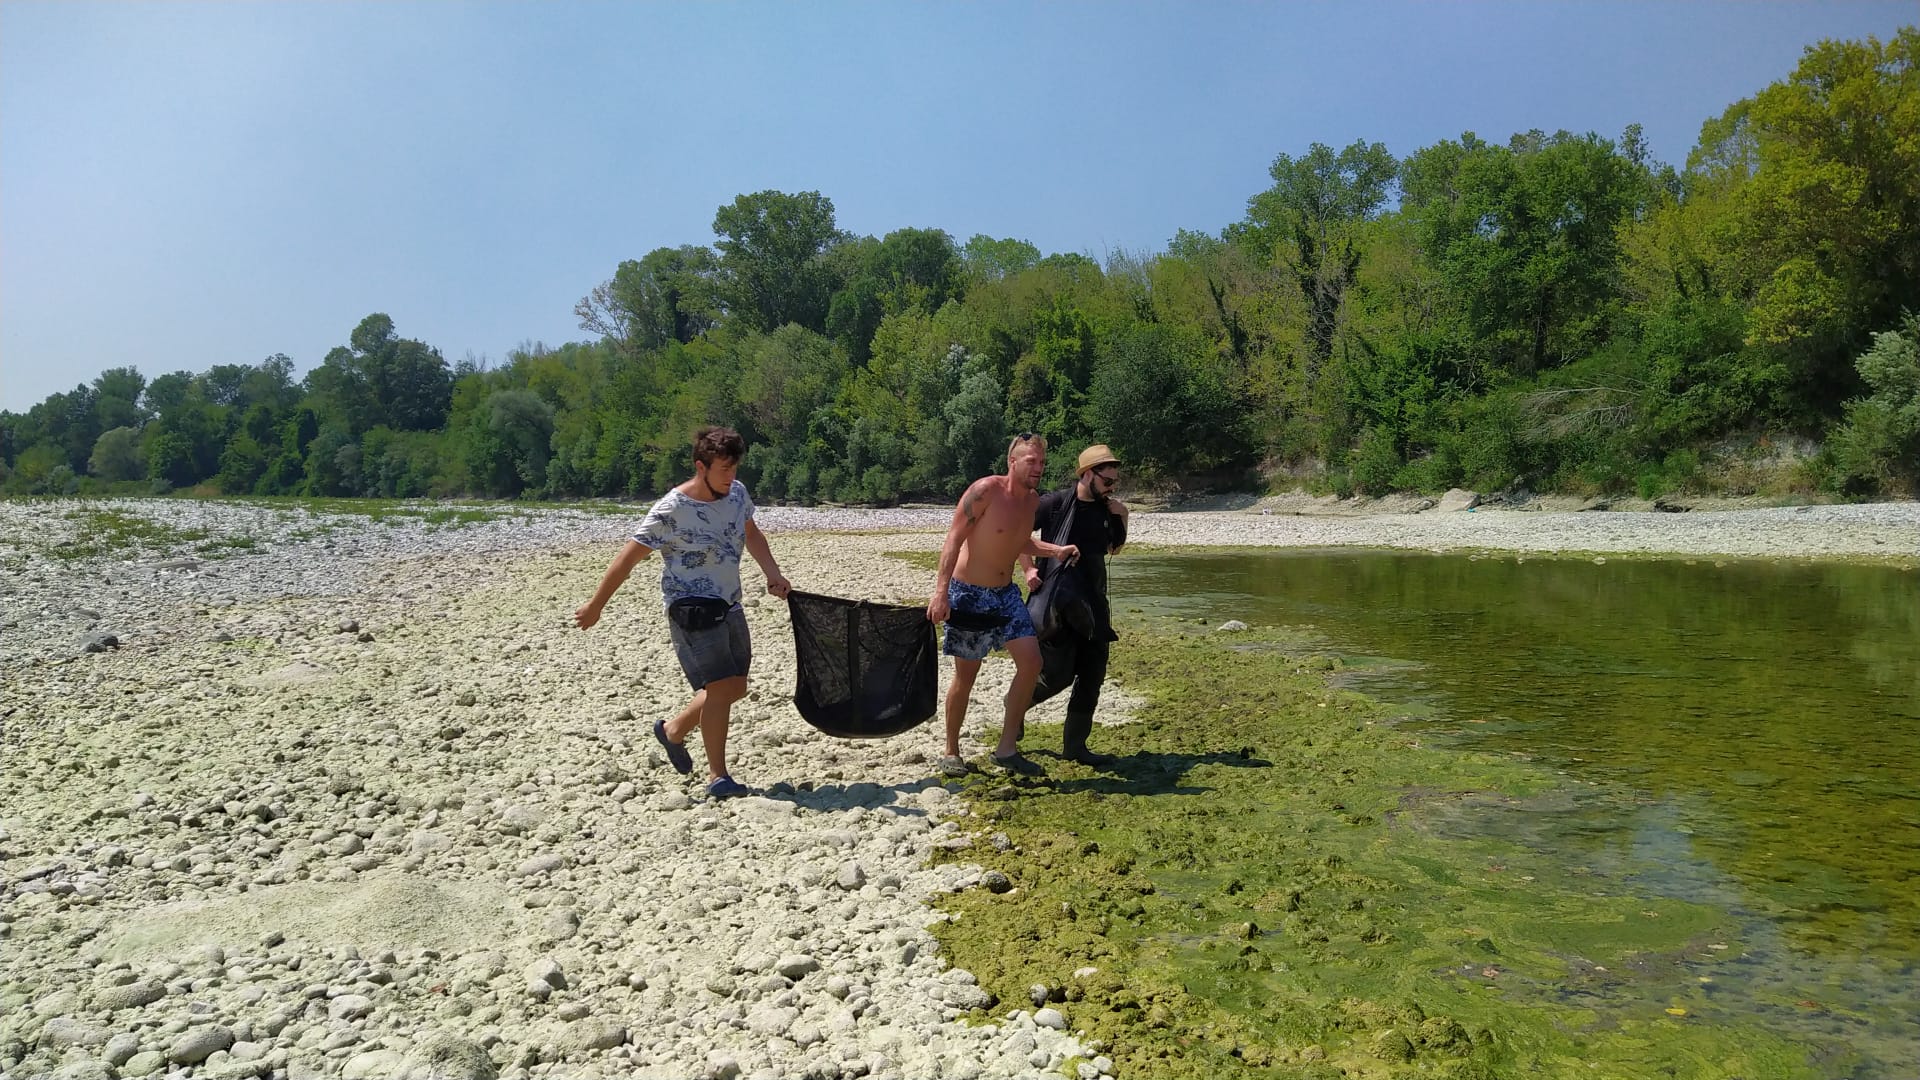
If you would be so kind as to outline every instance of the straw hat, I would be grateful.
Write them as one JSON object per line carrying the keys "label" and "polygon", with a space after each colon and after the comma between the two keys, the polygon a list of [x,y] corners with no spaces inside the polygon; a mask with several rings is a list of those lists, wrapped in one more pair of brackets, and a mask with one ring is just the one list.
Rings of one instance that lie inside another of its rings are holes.
{"label": "straw hat", "polygon": [[1108,464],[1117,464],[1121,463],[1106,444],[1095,444],[1082,451],[1078,459],[1077,476],[1083,475],[1091,469]]}

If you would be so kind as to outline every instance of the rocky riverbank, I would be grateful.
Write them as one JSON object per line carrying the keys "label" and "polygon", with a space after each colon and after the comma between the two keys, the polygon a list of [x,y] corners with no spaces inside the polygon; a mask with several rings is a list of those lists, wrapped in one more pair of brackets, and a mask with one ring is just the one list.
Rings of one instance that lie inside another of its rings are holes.
{"label": "rocky riverbank", "polygon": [[[163,501],[0,503],[0,1071],[11,1077],[250,1076],[1098,1076],[1112,1066],[1054,1011],[993,998],[939,953],[932,898],[989,886],[976,865],[931,857],[988,842],[964,802],[932,775],[936,729],[869,744],[820,738],[790,707],[792,644],[783,606],[761,595],[749,603],[757,687],[734,713],[734,774],[760,794],[719,804],[668,768],[646,728],[687,696],[659,613],[657,573],[645,565],[590,634],[568,625],[638,511],[428,507],[368,510]],[[1134,534],[1144,544],[1271,544],[1920,559],[1920,509],[1886,505],[1675,515],[1468,513],[1335,518],[1236,512],[1140,515]],[[885,553],[937,548],[947,512],[764,509],[760,518],[789,577],[808,591],[916,603],[931,575]],[[967,727],[970,750],[995,726],[1007,664],[986,667]],[[1106,710],[1124,720],[1128,699],[1112,694]]]}

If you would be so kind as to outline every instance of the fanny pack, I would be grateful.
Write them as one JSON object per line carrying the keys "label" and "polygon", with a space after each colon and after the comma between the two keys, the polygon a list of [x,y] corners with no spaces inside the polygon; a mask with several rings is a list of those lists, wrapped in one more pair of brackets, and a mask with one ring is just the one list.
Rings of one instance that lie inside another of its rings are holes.
{"label": "fanny pack", "polygon": [[668,607],[668,616],[674,624],[686,631],[700,631],[712,629],[725,622],[732,607],[730,603],[721,599],[709,597],[684,597],[672,601]]}
{"label": "fanny pack", "polygon": [[1010,617],[997,613],[987,613],[950,609],[947,621],[948,625],[955,629],[972,632],[990,632],[999,630],[1007,625]]}

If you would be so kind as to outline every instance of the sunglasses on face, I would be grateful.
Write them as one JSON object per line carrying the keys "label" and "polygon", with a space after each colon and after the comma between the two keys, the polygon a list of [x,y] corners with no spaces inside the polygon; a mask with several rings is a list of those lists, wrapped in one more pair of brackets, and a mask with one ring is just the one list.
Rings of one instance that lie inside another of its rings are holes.
{"label": "sunglasses on face", "polygon": [[1117,482],[1118,476],[1118,468],[1106,467],[1108,468],[1098,468],[1091,470],[1092,474],[1096,477],[1110,483]]}

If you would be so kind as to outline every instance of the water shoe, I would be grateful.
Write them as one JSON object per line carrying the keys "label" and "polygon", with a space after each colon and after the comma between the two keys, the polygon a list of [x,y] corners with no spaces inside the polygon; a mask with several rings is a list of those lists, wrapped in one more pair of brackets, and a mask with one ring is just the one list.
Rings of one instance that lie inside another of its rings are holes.
{"label": "water shoe", "polygon": [[690,754],[684,744],[671,742],[666,735],[663,721],[656,721],[653,727],[653,734],[663,747],[672,766],[679,774],[686,775],[692,773],[693,763]]}

